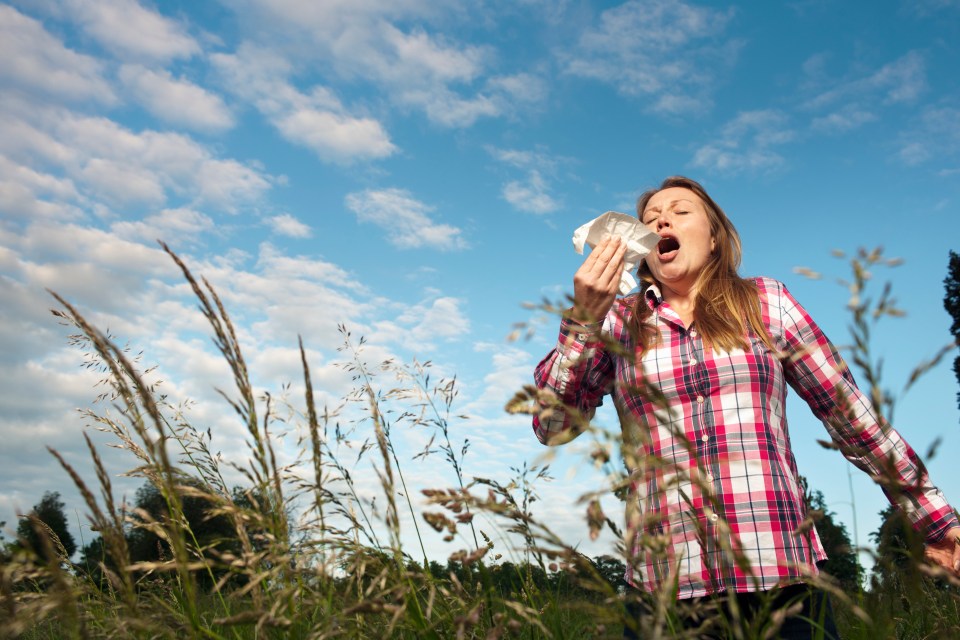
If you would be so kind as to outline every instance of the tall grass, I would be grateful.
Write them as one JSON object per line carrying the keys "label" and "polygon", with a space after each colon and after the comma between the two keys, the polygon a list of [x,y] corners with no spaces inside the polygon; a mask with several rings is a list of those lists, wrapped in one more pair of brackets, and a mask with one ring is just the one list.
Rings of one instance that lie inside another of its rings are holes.
{"label": "tall grass", "polygon": [[[182,407],[170,404],[155,385],[148,384],[138,362],[58,295],[58,317],[78,330],[74,342],[89,349],[108,386],[97,408],[86,414],[134,461],[127,473],[151,482],[167,506],[162,515],[129,508],[115,498],[111,477],[93,440],[85,434],[95,481],[51,450],[84,497],[90,526],[103,540],[95,571],[72,566],[64,551],[37,555],[23,550],[4,560],[0,577],[0,636],[31,638],[143,637],[239,638],[546,638],[621,637],[628,603],[642,599],[653,613],[640,621],[643,638],[696,637],[676,629],[679,618],[696,614],[731,638],[774,638],[790,606],[748,620],[733,606],[723,615],[701,602],[693,612],[668,589],[646,596],[620,586],[534,514],[538,483],[549,473],[545,467],[522,465],[511,478],[467,477],[463,468],[470,444],[456,433],[464,418],[455,414],[456,379],[431,380],[429,362],[368,364],[363,341],[341,326],[343,365],[355,386],[337,407],[317,407],[306,348],[299,342],[305,394],[302,400],[256,393],[230,317],[209,281],[195,278],[184,263],[164,246],[190,285],[232,376],[232,388],[220,393],[246,431],[247,457],[228,461],[211,451],[209,432],[193,427]],[[925,590],[920,598],[902,588],[899,593],[844,593],[827,575],[811,576],[809,581],[833,594],[846,638],[943,637],[960,631],[956,582],[912,557],[907,565],[920,571],[909,588]],[[641,548],[665,553],[664,540],[646,533],[639,514],[629,507],[627,488],[638,475],[671,461],[636,458],[636,441],[645,434],[636,424],[614,434],[584,419],[576,425],[592,442],[585,464],[605,466],[610,480],[581,498],[586,528],[594,538],[605,527],[618,536],[620,560],[629,565],[638,534]],[[870,348],[870,322],[896,311],[888,290],[874,303],[864,293],[870,269],[884,261],[879,252],[862,252],[853,259],[854,362],[865,369],[871,396],[889,414],[890,396],[882,391]],[[400,427],[426,430],[428,442],[413,458],[437,458],[450,468],[455,485],[420,489],[424,509],[415,498],[393,436]],[[229,540],[204,540],[184,512],[187,499],[204,501],[209,516],[229,519],[233,532]],[[151,531],[163,542],[161,560],[133,562],[128,542],[131,530]],[[508,404],[509,412],[532,413],[555,400],[533,388],[524,388]],[[423,537],[429,529],[462,546],[442,562],[429,559]],[[280,462],[277,431],[292,428],[299,432],[297,457],[287,465]],[[626,520],[604,513],[600,500],[610,492],[627,500]],[[350,473],[361,463],[371,465],[376,475],[376,497]],[[716,542],[732,563],[747,562],[723,534]],[[227,477],[244,477],[245,492],[230,490]],[[658,402],[657,389],[636,389]],[[404,532],[416,543],[413,549],[403,547]],[[937,360],[920,366],[910,384]],[[560,305],[543,304],[542,310],[557,311]]]}

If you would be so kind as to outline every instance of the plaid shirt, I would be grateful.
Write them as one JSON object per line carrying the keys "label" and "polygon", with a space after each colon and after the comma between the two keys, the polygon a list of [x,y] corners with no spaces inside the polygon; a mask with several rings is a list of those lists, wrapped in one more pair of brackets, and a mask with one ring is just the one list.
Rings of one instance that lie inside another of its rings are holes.
{"label": "plaid shirt", "polygon": [[[817,573],[816,563],[827,558],[815,529],[809,527],[805,501],[789,439],[785,408],[788,383],[808,404],[848,460],[874,477],[892,476],[900,490],[884,490],[929,541],[938,541],[958,520],[910,446],[890,426],[880,422],[869,400],[856,386],[848,367],[815,323],[779,281],[757,278],[763,320],[780,354],[772,352],[750,331],[748,351],[716,352],[706,347],[694,327],[688,329],[653,286],[644,293],[653,313],[647,321],[658,329],[661,341],[633,359],[613,354],[605,342],[633,351],[625,323],[635,296],[617,300],[603,324],[604,339],[564,319],[558,345],[535,369],[537,387],[555,393],[559,401],[590,419],[605,394],[612,394],[627,440],[636,443],[639,469],[633,469],[631,504],[640,523],[627,580],[647,592],[677,583],[679,599],[731,590],[741,592],[768,590]],[[542,443],[575,426],[574,411],[546,410],[534,417],[534,431]],[[635,391],[648,384],[664,395],[658,403]]]}

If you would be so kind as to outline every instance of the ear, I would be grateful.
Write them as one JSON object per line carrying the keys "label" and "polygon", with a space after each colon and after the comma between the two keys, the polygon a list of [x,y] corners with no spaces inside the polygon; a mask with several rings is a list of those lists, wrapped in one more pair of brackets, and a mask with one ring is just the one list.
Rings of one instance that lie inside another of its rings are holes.
{"label": "ear", "polygon": [[716,241],[715,236],[711,235],[711,249],[710,251],[712,255],[715,252],[716,248]]}

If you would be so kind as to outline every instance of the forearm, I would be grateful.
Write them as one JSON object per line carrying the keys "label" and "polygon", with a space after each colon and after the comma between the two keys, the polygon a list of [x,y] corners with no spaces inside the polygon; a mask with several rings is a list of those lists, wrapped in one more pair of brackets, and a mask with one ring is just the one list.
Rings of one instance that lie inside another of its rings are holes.
{"label": "forearm", "polygon": [[[950,528],[959,526],[954,511],[941,492],[932,482],[927,470],[917,454],[900,433],[879,419],[860,392],[854,387],[857,399],[847,409],[846,415],[835,415],[827,424],[832,436],[847,459],[866,472],[879,484],[890,501],[902,510],[916,530],[929,542],[939,541]],[[858,406],[863,407],[863,413],[851,420],[849,414]]]}
{"label": "forearm", "polygon": [[562,323],[557,345],[537,366],[534,373],[535,384],[540,391],[540,411],[533,419],[534,431],[540,441],[546,444],[561,432],[573,438],[585,428],[609,387],[612,371],[600,337],[601,324],[584,325],[565,319]]}

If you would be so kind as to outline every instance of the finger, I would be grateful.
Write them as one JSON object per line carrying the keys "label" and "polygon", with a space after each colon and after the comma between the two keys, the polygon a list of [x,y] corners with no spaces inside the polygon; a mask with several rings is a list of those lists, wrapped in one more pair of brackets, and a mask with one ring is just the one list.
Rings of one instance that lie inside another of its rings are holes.
{"label": "finger", "polygon": [[[620,249],[625,249],[625,245],[618,236],[605,239],[602,250],[597,251],[598,255],[597,259],[592,266],[592,271],[598,279],[602,278],[609,268],[612,261],[615,261],[617,253],[622,251]],[[597,248],[600,249],[600,244]]]}
{"label": "finger", "polygon": [[955,538],[953,542],[952,567],[953,571],[960,574],[960,539]]}
{"label": "finger", "polygon": [[584,261],[583,266],[588,269],[592,270],[606,248],[610,242],[611,238],[608,237],[601,240],[592,250]]}
{"label": "finger", "polygon": [[626,250],[626,243],[621,242],[608,262],[599,279],[602,284],[608,289],[612,286],[619,283],[624,266],[624,257]]}

